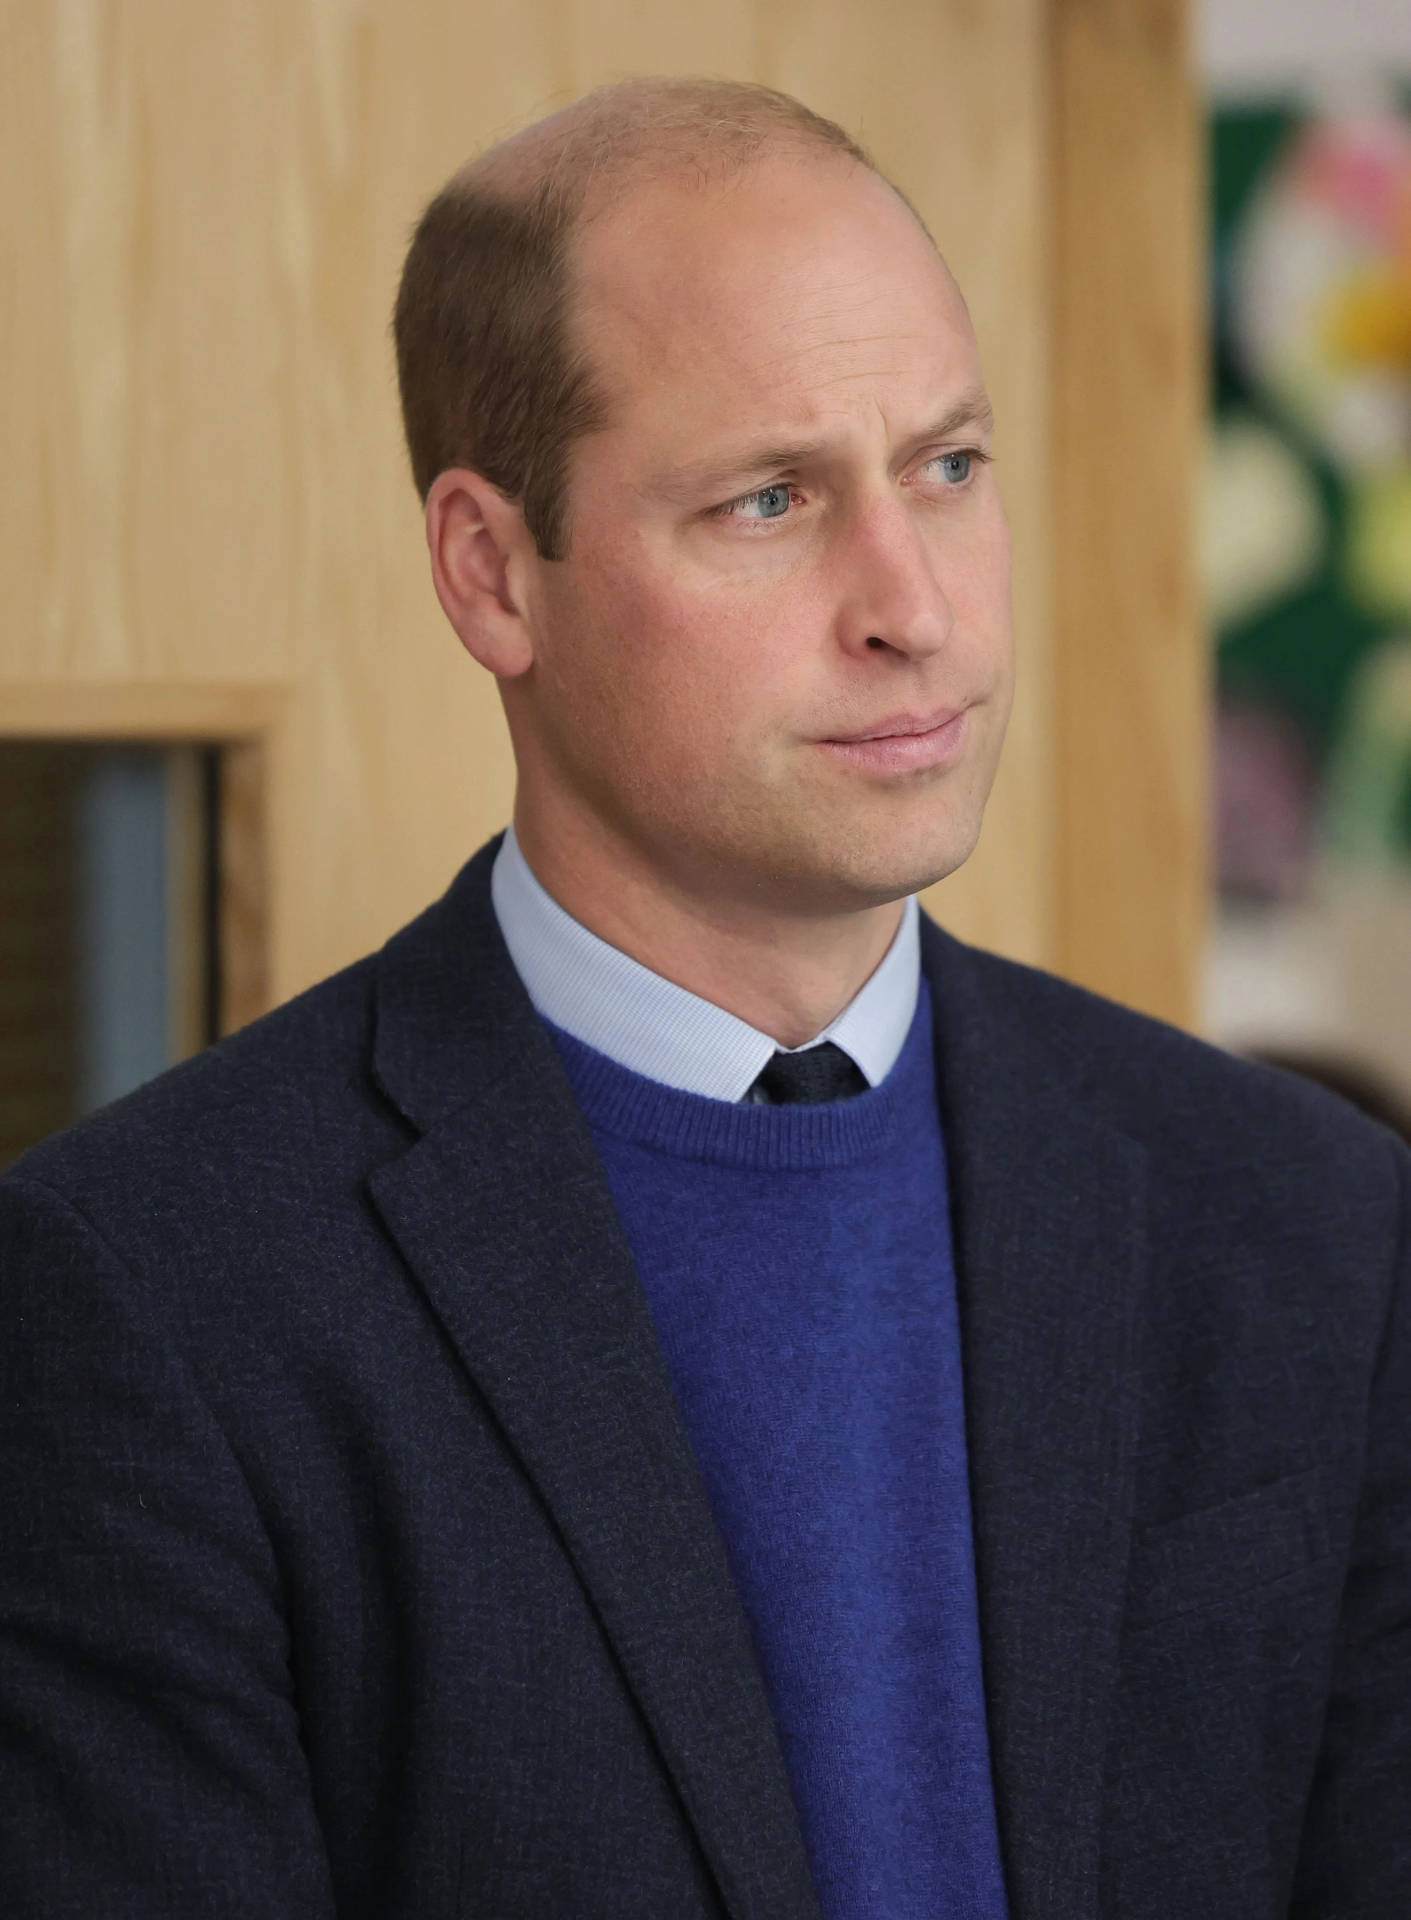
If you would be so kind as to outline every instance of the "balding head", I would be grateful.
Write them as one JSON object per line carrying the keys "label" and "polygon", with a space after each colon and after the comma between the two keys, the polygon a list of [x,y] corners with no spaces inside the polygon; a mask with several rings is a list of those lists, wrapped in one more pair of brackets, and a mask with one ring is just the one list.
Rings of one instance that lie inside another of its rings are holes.
{"label": "balding head", "polygon": [[576,439],[604,423],[608,403],[571,331],[573,235],[582,222],[601,217],[640,185],[669,175],[713,185],[780,152],[812,152],[849,166],[872,167],[867,155],[841,128],[784,94],[746,83],[687,79],[637,79],[601,88],[502,142],[464,167],[431,202],[416,231],[403,272],[394,323],[405,429],[414,478],[423,498],[437,475],[450,467],[472,467],[520,505],[540,556],[554,560],[566,550],[565,476],[567,453]]}
{"label": "balding head", "polygon": [[688,78],[638,78],[601,87],[496,145],[463,168],[449,187],[492,192],[519,202],[553,201],[575,220],[588,205],[599,212],[637,182],[670,173],[693,174],[703,182],[722,178],[775,150],[809,148],[828,150],[870,167],[870,159],[843,129],[787,95],[752,83]]}

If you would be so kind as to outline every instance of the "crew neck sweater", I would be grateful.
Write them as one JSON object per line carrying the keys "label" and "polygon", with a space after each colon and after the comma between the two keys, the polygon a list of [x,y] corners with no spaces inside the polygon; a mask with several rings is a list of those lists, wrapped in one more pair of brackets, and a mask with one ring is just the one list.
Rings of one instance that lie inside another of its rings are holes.
{"label": "crew neck sweater", "polygon": [[825,1920],[1002,1920],[1005,1915],[981,1676],[954,1274],[928,996],[923,990],[901,1055],[882,1084],[845,1101],[777,1107],[721,1101],[660,1084],[549,1025],[606,1170],[747,1620],[777,1728]]}

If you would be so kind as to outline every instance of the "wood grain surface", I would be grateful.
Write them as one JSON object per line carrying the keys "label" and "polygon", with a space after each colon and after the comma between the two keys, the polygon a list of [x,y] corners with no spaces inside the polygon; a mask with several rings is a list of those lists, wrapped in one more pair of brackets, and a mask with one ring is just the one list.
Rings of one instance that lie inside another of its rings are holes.
{"label": "wood grain surface", "polygon": [[1184,0],[1054,0],[1054,396],[1052,516],[1057,883],[1052,965],[1095,989],[1183,1024],[1194,1024],[1209,902],[1209,657],[1192,557],[1194,496],[1205,391],[1201,135]]}

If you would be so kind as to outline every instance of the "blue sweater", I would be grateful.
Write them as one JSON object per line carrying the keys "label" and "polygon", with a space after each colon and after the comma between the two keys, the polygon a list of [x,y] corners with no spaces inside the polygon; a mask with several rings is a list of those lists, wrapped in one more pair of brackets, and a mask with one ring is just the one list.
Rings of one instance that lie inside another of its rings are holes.
{"label": "blue sweater", "polygon": [[1003,1920],[1004,1910],[981,1679],[954,1276],[927,996],[923,991],[903,1053],[883,1085],[846,1102],[779,1108],[715,1101],[657,1084],[551,1027],[581,1106],[593,1129],[752,1630],[826,1920]]}

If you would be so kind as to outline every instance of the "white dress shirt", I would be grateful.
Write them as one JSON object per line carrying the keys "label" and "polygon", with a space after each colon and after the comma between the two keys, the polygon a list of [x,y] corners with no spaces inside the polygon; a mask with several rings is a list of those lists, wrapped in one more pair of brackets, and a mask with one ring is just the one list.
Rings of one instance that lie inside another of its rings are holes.
{"label": "white dress shirt", "polygon": [[[593,934],[558,905],[532,873],[510,827],[495,861],[491,878],[492,901],[509,953],[536,1010],[547,1021],[634,1072],[681,1090],[725,1101],[741,1101],[776,1051],[791,1051],[743,1020],[651,970]],[[876,1086],[894,1065],[910,1028],[920,984],[919,908],[912,896],[906,900],[899,928],[884,958],[849,1004],[808,1045],[831,1040],[854,1061],[870,1086]]]}

